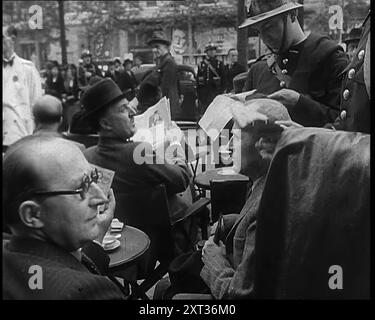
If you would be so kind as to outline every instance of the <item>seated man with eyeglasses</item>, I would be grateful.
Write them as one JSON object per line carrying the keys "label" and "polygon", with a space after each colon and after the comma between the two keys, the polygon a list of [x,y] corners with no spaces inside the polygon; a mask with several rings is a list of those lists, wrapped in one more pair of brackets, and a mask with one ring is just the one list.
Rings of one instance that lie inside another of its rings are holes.
{"label": "seated man with eyeglasses", "polygon": [[4,207],[3,220],[13,233],[9,241],[3,241],[3,298],[8,299],[102,299],[125,299],[125,293],[112,281],[107,277],[109,258],[100,245],[113,217],[115,201],[112,189],[107,196],[97,184],[100,173],[89,164],[77,146],[71,142],[61,138],[44,136],[28,136],[18,141],[9,148],[3,158],[3,187]]}

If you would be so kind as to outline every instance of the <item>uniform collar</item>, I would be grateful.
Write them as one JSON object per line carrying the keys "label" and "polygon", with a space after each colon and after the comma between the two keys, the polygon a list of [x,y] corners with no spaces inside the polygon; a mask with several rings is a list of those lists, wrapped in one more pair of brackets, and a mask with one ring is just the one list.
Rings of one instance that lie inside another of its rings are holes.
{"label": "uniform collar", "polygon": [[299,53],[303,49],[305,42],[306,44],[307,37],[302,41],[300,42],[295,45],[291,46],[288,50],[284,55],[287,54]]}

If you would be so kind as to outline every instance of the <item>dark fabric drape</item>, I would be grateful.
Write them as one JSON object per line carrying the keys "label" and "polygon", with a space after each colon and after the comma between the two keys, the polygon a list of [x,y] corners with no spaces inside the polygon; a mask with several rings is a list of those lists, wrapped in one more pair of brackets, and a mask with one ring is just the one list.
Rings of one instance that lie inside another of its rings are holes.
{"label": "dark fabric drape", "polygon": [[[305,128],[285,131],[278,144],[277,150],[269,170],[258,213],[256,241],[255,297],[277,299],[367,299],[370,294],[370,135],[320,129]],[[329,273],[329,268],[334,265],[342,267],[343,283],[343,290],[332,290],[329,286],[329,279],[334,275]]]}

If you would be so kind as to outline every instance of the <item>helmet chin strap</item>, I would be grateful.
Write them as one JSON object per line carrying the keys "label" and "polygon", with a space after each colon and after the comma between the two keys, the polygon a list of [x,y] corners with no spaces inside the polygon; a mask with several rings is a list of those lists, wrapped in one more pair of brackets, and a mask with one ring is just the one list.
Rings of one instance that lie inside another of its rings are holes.
{"label": "helmet chin strap", "polygon": [[267,47],[273,54],[278,55],[279,55],[284,52],[287,48],[283,48],[285,47],[285,41],[287,37],[287,24],[288,14],[285,14],[283,18],[283,33],[281,42],[280,47],[278,50],[275,50],[267,45],[266,45]]}

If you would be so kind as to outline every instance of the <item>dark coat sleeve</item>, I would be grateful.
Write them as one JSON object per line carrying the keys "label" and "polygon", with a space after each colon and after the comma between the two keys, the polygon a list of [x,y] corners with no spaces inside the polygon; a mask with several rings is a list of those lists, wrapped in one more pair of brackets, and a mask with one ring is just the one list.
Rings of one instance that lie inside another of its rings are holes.
{"label": "dark coat sleeve", "polygon": [[348,64],[348,60],[346,54],[341,50],[337,50],[332,53],[323,66],[319,69],[319,73],[323,70],[326,83],[326,91],[321,100],[325,102],[320,102],[314,99],[309,95],[305,94],[301,94],[298,103],[292,108],[288,110],[293,120],[299,123],[303,123],[306,126],[310,126],[319,127],[323,126],[328,122],[334,121],[337,117],[339,113],[340,97],[341,90],[342,72]]}
{"label": "dark coat sleeve", "polygon": [[[157,155],[152,150],[151,144],[141,143],[136,145],[134,150],[134,154],[144,151],[143,164],[134,164],[133,170],[133,176],[138,178],[140,182],[150,185],[164,184],[168,194],[176,194],[185,191],[189,185],[191,176],[190,171],[186,164],[180,161],[175,164],[171,164],[165,163],[164,159],[159,159]],[[133,153],[130,154],[133,158]]]}

